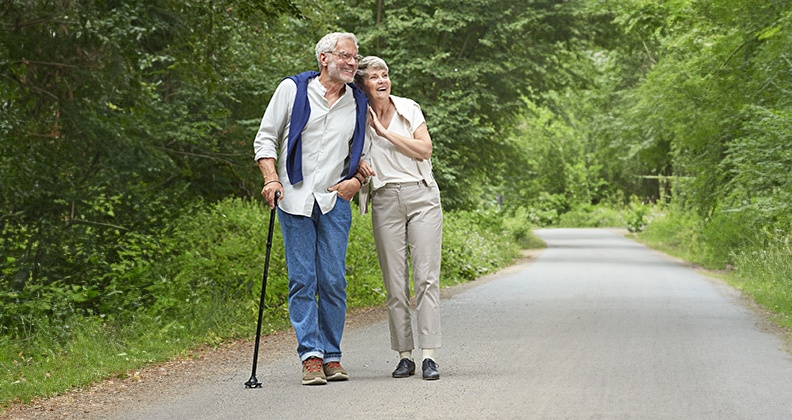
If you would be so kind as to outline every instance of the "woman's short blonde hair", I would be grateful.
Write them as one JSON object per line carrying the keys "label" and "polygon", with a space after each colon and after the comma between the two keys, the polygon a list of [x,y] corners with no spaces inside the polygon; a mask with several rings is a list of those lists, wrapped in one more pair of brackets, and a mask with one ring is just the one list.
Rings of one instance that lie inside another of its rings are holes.
{"label": "woman's short blonde hair", "polygon": [[369,69],[377,69],[389,71],[388,67],[384,60],[376,56],[367,56],[359,61],[358,68],[354,80],[357,85],[362,85],[365,77]]}

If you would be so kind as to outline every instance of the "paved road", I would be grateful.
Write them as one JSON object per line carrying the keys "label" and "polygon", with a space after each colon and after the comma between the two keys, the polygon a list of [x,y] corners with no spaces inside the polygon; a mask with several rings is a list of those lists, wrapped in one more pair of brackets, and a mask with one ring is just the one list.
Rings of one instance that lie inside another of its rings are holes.
{"label": "paved road", "polygon": [[425,419],[443,418],[476,419],[792,419],[792,359],[783,339],[761,327],[767,323],[740,302],[739,293],[671,259],[608,230],[562,229],[537,232],[550,245],[534,262],[503,273],[442,301],[444,347],[439,355],[442,378],[434,382],[422,381],[418,376],[399,380],[388,377],[397,360],[389,348],[385,321],[348,331],[344,339],[344,363],[353,378],[348,382],[308,388],[299,384],[299,363],[289,350],[275,356],[263,354],[258,374],[264,389],[245,390],[242,385],[249,375],[249,363],[240,364],[235,372],[197,379],[191,386],[162,395],[159,401],[143,401],[119,409],[118,418],[151,419],[193,418],[208,419],[243,418],[280,419],[328,418]]}

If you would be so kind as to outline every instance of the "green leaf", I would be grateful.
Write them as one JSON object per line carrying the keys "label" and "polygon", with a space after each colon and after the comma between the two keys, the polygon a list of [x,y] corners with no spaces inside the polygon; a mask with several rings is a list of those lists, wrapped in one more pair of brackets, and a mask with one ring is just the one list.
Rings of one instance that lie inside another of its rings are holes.
{"label": "green leaf", "polygon": [[767,39],[771,38],[777,35],[781,30],[781,26],[773,26],[775,27],[770,27],[765,29],[758,34],[757,39],[761,41]]}

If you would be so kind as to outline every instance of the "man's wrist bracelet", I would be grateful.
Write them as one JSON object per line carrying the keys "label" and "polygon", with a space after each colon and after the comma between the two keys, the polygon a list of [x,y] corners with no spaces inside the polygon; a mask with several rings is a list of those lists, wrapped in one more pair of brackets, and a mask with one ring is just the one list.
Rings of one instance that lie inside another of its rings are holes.
{"label": "man's wrist bracelet", "polygon": [[278,183],[282,186],[284,185],[278,180],[270,180],[272,181],[265,182],[264,186],[268,186],[266,185],[273,183]]}
{"label": "man's wrist bracelet", "polygon": [[361,181],[356,175],[352,177],[354,178],[354,179],[358,181],[361,187],[362,187],[363,183],[363,181]]}

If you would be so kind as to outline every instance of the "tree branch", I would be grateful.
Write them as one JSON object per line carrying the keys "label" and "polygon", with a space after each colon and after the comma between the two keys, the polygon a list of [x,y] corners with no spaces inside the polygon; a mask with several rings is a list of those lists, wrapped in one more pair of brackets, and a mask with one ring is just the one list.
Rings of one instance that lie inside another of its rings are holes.
{"label": "tree branch", "polygon": [[656,62],[646,44],[642,39],[642,43],[644,47],[644,49],[650,62],[651,62],[652,66],[656,65]]}
{"label": "tree branch", "polygon": [[60,99],[54,94],[50,92],[29,83],[22,82],[22,81],[16,78],[9,77],[7,74],[2,74],[3,77],[12,81],[20,85],[28,86],[32,89],[40,92],[52,98],[57,101]]}
{"label": "tree branch", "polygon": [[[461,59],[467,48],[468,43],[470,39],[473,34],[473,31],[470,31],[465,38],[462,47],[461,47],[457,56],[457,60]],[[480,38],[480,37],[481,36],[477,37]]]}
{"label": "tree branch", "polygon": [[51,23],[53,22],[61,24],[66,24],[70,22],[59,19],[55,15],[46,17],[35,19],[15,25],[15,29],[22,29],[31,26],[35,26],[41,24]]}
{"label": "tree branch", "polygon": [[781,57],[787,62],[791,69],[792,69],[792,63],[786,55],[787,54],[781,54]]}
{"label": "tree branch", "polygon": [[37,65],[54,67],[67,68],[99,68],[99,66],[92,66],[94,65],[86,66],[74,65],[70,64],[40,61],[23,59],[24,60],[17,60],[11,64],[16,64]]}
{"label": "tree branch", "polygon": [[720,72],[736,54],[746,45],[747,45],[748,41],[744,41],[738,48],[734,50],[719,68],[714,72],[713,72],[709,74]]}
{"label": "tree branch", "polygon": [[217,154],[213,155],[207,154],[203,154],[187,152],[161,147],[156,147],[159,149],[164,151],[182,155],[190,156],[195,157],[204,158],[222,161],[230,165],[234,165],[234,162],[225,158],[220,156],[242,156],[239,154],[222,154],[224,155]]}
{"label": "tree branch", "polygon": [[70,226],[74,224],[87,225],[92,226],[96,226],[111,229],[116,229],[120,230],[129,231],[129,229],[122,226],[114,225],[106,223],[89,221],[88,220],[74,219],[68,219],[66,222],[67,226]]}

